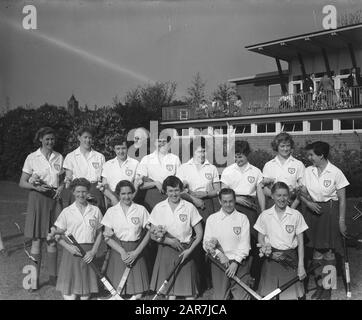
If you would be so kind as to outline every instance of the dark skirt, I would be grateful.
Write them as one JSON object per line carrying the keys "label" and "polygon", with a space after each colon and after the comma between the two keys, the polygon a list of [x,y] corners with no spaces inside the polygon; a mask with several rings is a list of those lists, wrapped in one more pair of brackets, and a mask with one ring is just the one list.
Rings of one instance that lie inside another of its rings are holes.
{"label": "dark skirt", "polygon": [[[145,260],[141,253],[132,267],[128,276],[127,281],[121,293],[122,294],[132,295],[147,292],[149,289],[149,277],[146,265]],[[116,290],[121,280],[123,274],[126,268],[126,264],[122,260],[121,255],[112,248],[111,252],[106,275],[112,284]],[[136,242],[128,242],[122,241],[118,243],[128,252],[136,249],[138,245],[138,241]]]}
{"label": "dark skirt", "polygon": [[[56,288],[56,290],[60,291],[64,295],[70,295],[74,294],[79,295],[87,295],[98,292],[98,283],[96,274],[90,266],[82,260],[82,258],[77,256],[73,256],[69,251],[63,248],[63,252],[58,274],[58,278]],[[81,246],[86,252],[92,249],[93,244],[81,244]]]}
{"label": "dark skirt", "polygon": [[204,222],[206,222],[207,218],[212,214],[216,212],[216,211],[214,208],[214,202],[212,198],[206,198],[208,199],[203,199],[205,205],[205,209],[197,208],[199,213],[202,217]]}
{"label": "dark skirt", "polygon": [[[260,280],[259,287],[258,291],[261,296],[265,296],[292,279],[297,275],[297,270],[289,267],[286,267],[275,261],[270,259],[265,259],[262,267]],[[296,300],[304,295],[304,287],[302,281],[298,281],[298,282],[279,294],[279,300]]]}
{"label": "dark skirt", "polygon": [[55,200],[41,193],[33,190],[29,192],[28,199],[27,212],[25,224],[24,233],[25,237],[34,239],[41,238],[46,238],[51,226],[53,225],[56,220],[62,209],[61,204],[59,200]]}
{"label": "dark skirt", "polygon": [[167,199],[167,196],[163,194],[160,193],[157,188],[151,188],[153,189],[148,189],[144,191],[144,193],[143,204],[141,203],[139,203],[145,206],[146,209],[150,212],[151,212],[155,205],[162,201]]}
{"label": "dark skirt", "polygon": [[317,249],[334,249],[339,253],[343,253],[342,245],[342,241],[339,229],[339,201],[329,201],[327,202],[317,202],[321,207],[322,214],[313,213],[307,206],[303,205],[303,211],[305,220],[309,228],[306,231],[306,246]]}
{"label": "dark skirt", "polygon": [[[96,183],[92,183],[89,192],[94,198],[94,203],[91,203],[97,206],[101,211],[104,215],[106,206],[105,205],[105,199],[104,195],[100,190],[96,188],[97,186],[97,181]],[[62,203],[62,204],[64,208],[71,205],[75,200],[73,193],[71,189],[72,188],[64,188],[61,195]]]}
{"label": "dark skirt", "polygon": [[[198,275],[196,265],[193,257],[194,251],[188,258],[176,271],[169,281],[167,291],[167,295],[175,296],[194,297],[198,294],[197,284],[199,283]],[[153,271],[150,287],[151,290],[156,291],[159,289],[173,268],[179,256],[179,252],[169,246],[160,244],[158,246],[158,250]]]}

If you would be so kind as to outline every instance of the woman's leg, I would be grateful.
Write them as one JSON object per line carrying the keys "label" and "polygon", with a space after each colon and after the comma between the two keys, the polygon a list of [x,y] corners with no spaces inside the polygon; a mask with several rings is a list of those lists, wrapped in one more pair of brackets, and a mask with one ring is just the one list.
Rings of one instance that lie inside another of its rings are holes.
{"label": "woman's leg", "polygon": [[47,245],[47,256],[49,279],[49,284],[53,286],[57,285],[56,284],[57,272],[57,246],[56,242],[53,242]]}
{"label": "woman's leg", "polygon": [[[36,286],[35,290],[37,290],[39,285],[39,281],[41,264],[42,257],[41,252],[41,246],[42,242],[41,239],[33,239],[30,253],[33,258],[35,259],[36,263],[34,263],[36,270]],[[29,291],[33,291],[35,289],[29,289]]]}

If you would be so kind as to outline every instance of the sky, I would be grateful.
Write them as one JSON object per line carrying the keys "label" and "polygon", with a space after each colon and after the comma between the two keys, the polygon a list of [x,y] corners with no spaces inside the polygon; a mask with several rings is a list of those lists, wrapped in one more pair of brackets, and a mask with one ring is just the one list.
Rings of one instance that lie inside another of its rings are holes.
{"label": "sky", "polygon": [[[206,92],[210,95],[217,85],[231,79],[277,70],[274,59],[246,51],[245,46],[322,29],[323,5],[334,4],[339,12],[349,12],[362,8],[361,0],[340,0],[336,1],[306,0],[172,0],[167,1],[139,0],[128,1],[102,0],[36,0],[30,1],[0,0],[0,107],[4,108],[7,103],[12,108],[29,104],[35,107],[46,103],[64,106],[73,93],[82,105],[87,107],[110,105],[116,94],[121,100],[128,90],[154,82],[176,81],[177,85],[177,98],[184,97],[195,73],[200,72],[202,79],[206,81]],[[21,12],[26,4],[33,4],[37,10],[37,30],[25,30],[21,24],[25,15]]]}

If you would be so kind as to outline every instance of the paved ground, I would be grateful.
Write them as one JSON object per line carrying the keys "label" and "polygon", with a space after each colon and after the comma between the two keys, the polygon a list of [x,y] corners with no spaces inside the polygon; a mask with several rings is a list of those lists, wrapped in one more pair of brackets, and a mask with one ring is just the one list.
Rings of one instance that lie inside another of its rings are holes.
{"label": "paved ground", "polygon": [[[10,255],[7,257],[0,257],[0,300],[10,299],[23,300],[54,300],[62,299],[60,293],[46,283],[48,277],[46,273],[46,267],[43,262],[42,271],[40,281],[41,289],[36,292],[31,294],[22,288],[22,281],[25,276],[22,272],[25,265],[30,263],[24,252],[22,246],[24,238],[19,233],[14,223],[17,222],[23,229],[26,212],[26,206],[27,192],[18,188],[17,184],[10,182],[0,182],[0,228],[3,238],[6,247],[10,249]],[[352,300],[362,300],[362,250],[360,245],[356,247],[349,247],[350,263],[352,287]],[[353,206],[357,201],[357,199],[348,199],[347,224],[350,233],[355,234],[362,232],[362,218],[353,223],[351,218],[356,212]],[[337,300],[346,300],[346,295],[342,277],[338,277],[338,289],[332,291],[332,299]],[[97,263],[101,266],[104,253],[104,246],[102,246],[97,259]],[[212,295],[212,290],[208,290],[200,299],[209,300]],[[310,289],[314,286],[310,280]],[[313,292],[307,294],[308,299]]]}

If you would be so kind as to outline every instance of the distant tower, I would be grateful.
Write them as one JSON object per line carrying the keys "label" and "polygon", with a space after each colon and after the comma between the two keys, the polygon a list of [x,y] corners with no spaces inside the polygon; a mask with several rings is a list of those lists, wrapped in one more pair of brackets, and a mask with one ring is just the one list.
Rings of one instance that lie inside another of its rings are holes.
{"label": "distant tower", "polygon": [[68,111],[72,116],[73,117],[78,115],[80,111],[79,108],[79,103],[75,98],[73,93],[72,95],[67,103],[67,107]]}

